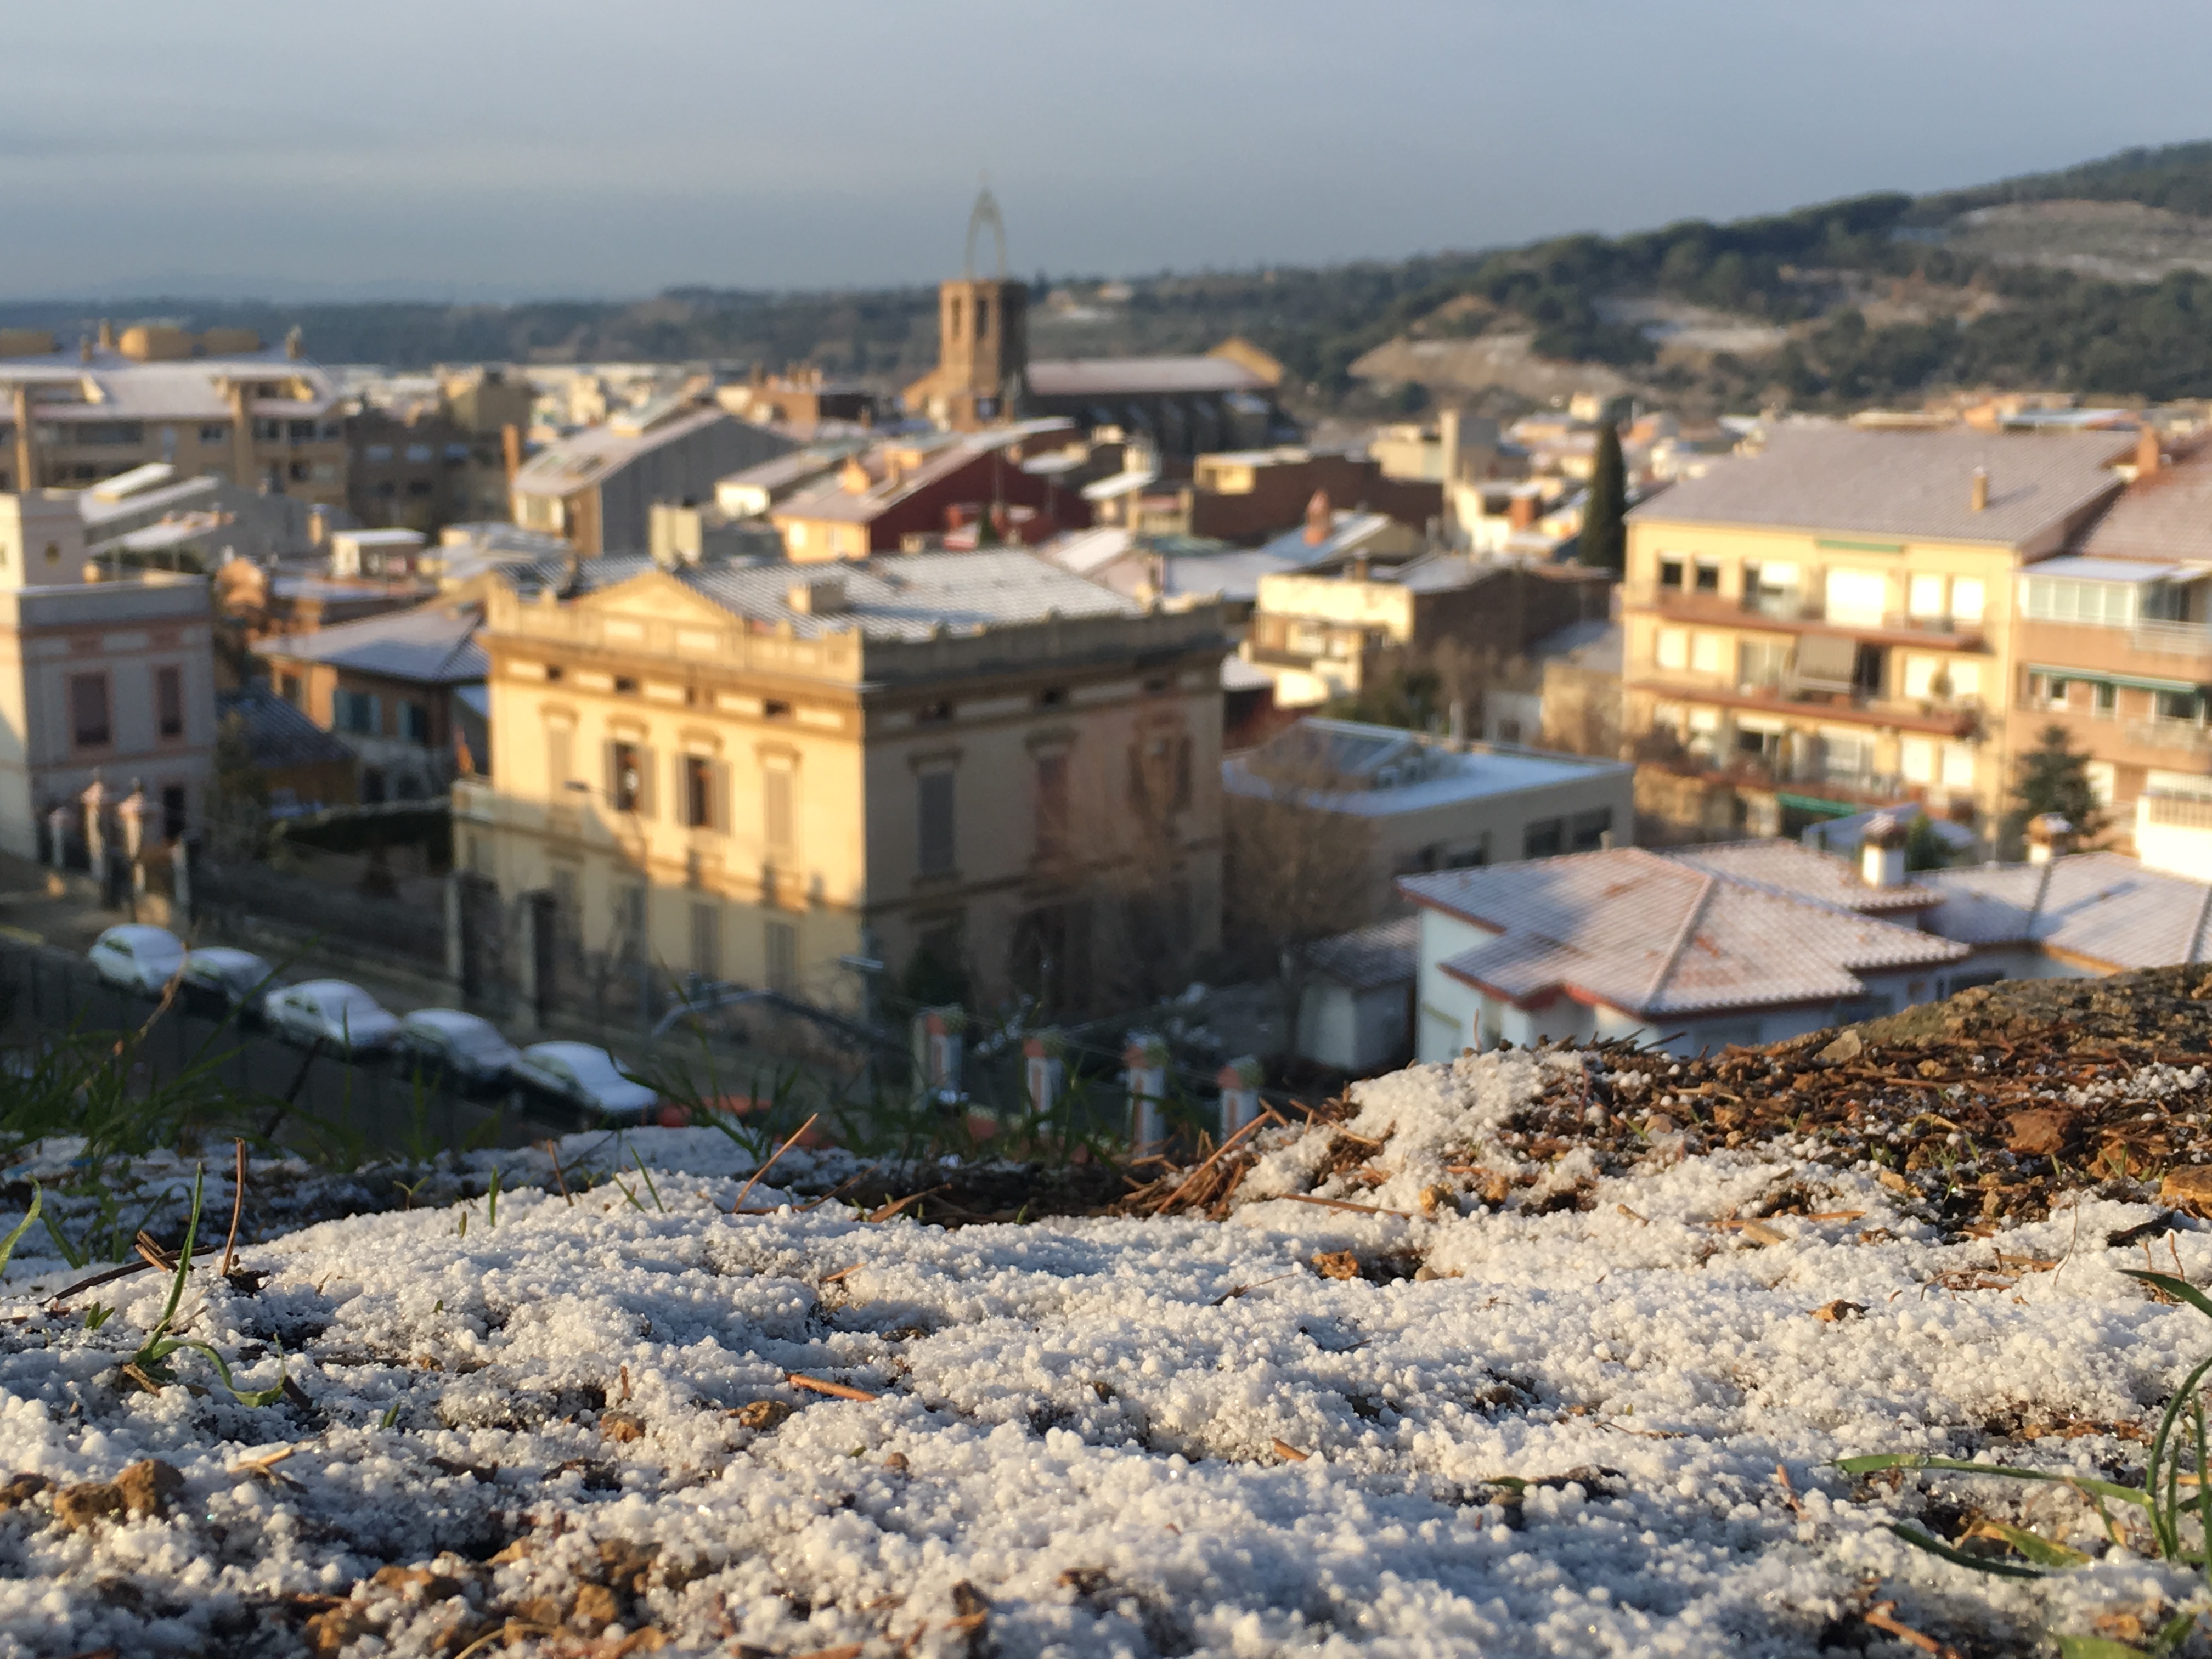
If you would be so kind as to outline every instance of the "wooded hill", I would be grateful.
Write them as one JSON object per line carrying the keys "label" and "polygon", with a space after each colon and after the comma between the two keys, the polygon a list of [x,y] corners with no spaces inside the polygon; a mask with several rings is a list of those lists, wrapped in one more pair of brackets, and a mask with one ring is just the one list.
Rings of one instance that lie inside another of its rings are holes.
{"label": "wooded hill", "polygon": [[[1953,386],[2046,388],[2159,399],[2212,395],[2212,142],[2128,152],[2062,171],[1919,198],[1885,192],[1725,224],[1690,221],[1626,236],[1568,235],[1513,249],[1332,266],[1101,280],[1038,277],[1031,332],[1036,356],[1200,349],[1234,332],[1281,357],[1309,410],[1419,410],[1441,396],[1511,408],[1567,381],[1717,408],[1779,399],[1808,408],[1908,400]],[[688,287],[638,301],[532,301],[509,305],[210,303],[155,298],[88,308],[75,301],[0,304],[0,325],[88,332],[100,315],[178,315],[194,325],[245,325],[273,339],[297,324],[319,360],[410,366],[463,361],[693,360],[818,366],[895,385],[935,360],[934,294],[918,288],[787,295]]]}

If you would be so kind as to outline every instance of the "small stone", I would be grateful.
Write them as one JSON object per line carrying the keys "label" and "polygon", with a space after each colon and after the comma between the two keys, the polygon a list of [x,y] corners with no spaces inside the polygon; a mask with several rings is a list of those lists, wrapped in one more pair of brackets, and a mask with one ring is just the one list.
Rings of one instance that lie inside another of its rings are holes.
{"label": "small stone", "polygon": [[2008,1149],[2017,1155],[2044,1156],[2060,1151],[2070,1123],[2067,1114],[2048,1109],[2031,1109],[2012,1113],[2008,1119]]}
{"label": "small stone", "polygon": [[514,1609],[514,1617],[523,1623],[549,1630],[557,1628],[564,1620],[566,1610],[562,1602],[553,1596],[543,1596],[517,1603]]}
{"label": "small stone", "polygon": [[149,1459],[127,1466],[118,1476],[115,1484],[131,1517],[167,1515],[171,1500],[185,1490],[185,1481],[180,1471],[165,1462]]}
{"label": "small stone", "polygon": [[586,1634],[595,1635],[620,1619],[621,1606],[615,1591],[604,1585],[585,1584],[579,1589],[568,1620],[571,1626]]}
{"label": "small stone", "polygon": [[462,1587],[457,1579],[427,1569],[387,1565],[378,1570],[371,1577],[371,1584],[404,1594],[410,1589],[420,1589],[422,1600],[430,1601],[447,1600],[461,1594]]}
{"label": "small stone", "polygon": [[40,1494],[50,1489],[53,1483],[46,1478],[34,1473],[19,1473],[0,1487],[0,1508],[14,1508],[30,1502]]}
{"label": "small stone", "polygon": [[1422,1188],[1418,1195],[1418,1206],[1422,1215],[1426,1218],[1435,1218],[1448,1195],[1443,1188],[1434,1184]]}
{"label": "small stone", "polygon": [[891,1472],[902,1474],[907,1474],[909,1467],[908,1461],[903,1452],[893,1451],[884,1455],[884,1467]]}
{"label": "small stone", "polygon": [[1357,1279],[1360,1275],[1360,1267],[1356,1255],[1349,1250],[1332,1253],[1323,1252],[1315,1254],[1311,1260],[1315,1269],[1324,1278],[1340,1280]]}
{"label": "small stone", "polygon": [[644,1437],[645,1430],[642,1421],[634,1414],[620,1412],[609,1412],[602,1417],[599,1427],[602,1437],[619,1443],[628,1443],[640,1440]]}
{"label": "small stone", "polygon": [[1839,1322],[1863,1316],[1867,1310],[1866,1306],[1839,1298],[1811,1310],[1814,1317],[1826,1322]]}
{"label": "small stone", "polygon": [[2158,1194],[2160,1202],[2199,1215],[2212,1214],[2212,1165],[2186,1166],[2171,1170],[2163,1179]]}
{"label": "small stone", "polygon": [[1892,1192],[1902,1194],[1913,1194],[1917,1191],[1911,1182],[1897,1171],[1885,1168],[1876,1170],[1876,1178],[1881,1185]]}
{"label": "small stone", "polygon": [[641,1546],[624,1540],[604,1540],[599,1547],[599,1555],[609,1584],[623,1593],[638,1594],[659,1553],[660,1547],[657,1543]]}
{"label": "small stone", "polygon": [[1655,1112],[1647,1116],[1643,1126],[1644,1134],[1653,1138],[1672,1134],[1677,1132],[1679,1126],[1674,1118],[1663,1112]]}
{"label": "small stone", "polygon": [[54,1496],[53,1509],[56,1522],[69,1530],[86,1530],[100,1520],[124,1513],[125,1496],[113,1483],[78,1483],[62,1487]]}
{"label": "small stone", "polygon": [[957,1613],[963,1617],[973,1617],[988,1612],[990,1606],[988,1600],[971,1582],[963,1579],[951,1588],[951,1598]]}
{"label": "small stone", "polygon": [[776,1400],[763,1400],[751,1402],[735,1412],[735,1419],[740,1427],[763,1432],[773,1430],[790,1416],[793,1408],[788,1402]]}
{"label": "small stone", "polygon": [[331,1608],[307,1620],[303,1632],[308,1652],[318,1659],[335,1659],[349,1644],[368,1632],[373,1626],[364,1610],[350,1604]]}
{"label": "small stone", "polygon": [[1814,1057],[1819,1063],[1832,1064],[1845,1063],[1856,1059],[1864,1052],[1865,1043],[1856,1030],[1846,1030],[1818,1051]]}

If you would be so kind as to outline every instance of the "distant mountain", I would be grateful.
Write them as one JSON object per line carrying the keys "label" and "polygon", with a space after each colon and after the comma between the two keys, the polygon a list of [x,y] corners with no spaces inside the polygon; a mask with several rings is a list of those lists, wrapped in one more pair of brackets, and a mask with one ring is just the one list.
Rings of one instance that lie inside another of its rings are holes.
{"label": "distant mountain", "polygon": [[[1576,388],[1644,395],[1695,411],[1776,401],[1814,408],[1910,400],[1948,386],[2038,387],[2119,398],[2212,398],[2212,141],[2124,152],[2068,169],[1920,197],[1875,194],[1725,224],[1692,220],[1624,237],[1561,237],[1516,248],[1310,268],[1044,283],[1032,299],[1032,353],[1039,356],[1200,350],[1235,332],[1281,357],[1294,380],[1289,392],[1312,412],[1413,412],[1443,398],[1510,412]],[[641,301],[253,302],[189,297],[0,303],[0,326],[50,326],[66,338],[93,331],[99,318],[157,315],[257,328],[271,339],[298,325],[319,359],[412,367],[459,361],[698,360],[776,367],[803,362],[896,386],[936,359],[934,291],[919,288],[780,295],[686,287]]]}

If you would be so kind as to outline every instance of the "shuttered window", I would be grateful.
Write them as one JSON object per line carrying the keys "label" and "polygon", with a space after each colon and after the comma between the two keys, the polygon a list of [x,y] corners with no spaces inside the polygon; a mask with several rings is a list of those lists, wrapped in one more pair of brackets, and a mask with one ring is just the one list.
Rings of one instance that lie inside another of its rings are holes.
{"label": "shuttered window", "polygon": [[104,747],[112,741],[108,681],[104,674],[83,674],[72,677],[70,683],[70,700],[74,744],[79,748]]}
{"label": "shuttered window", "polygon": [[788,857],[795,849],[795,775],[788,766],[770,766],[764,770],[763,777],[763,831],[765,846],[772,857]]}
{"label": "shuttered window", "polygon": [[955,774],[948,769],[923,773],[918,779],[918,863],[921,875],[932,876],[951,872],[955,865]]}

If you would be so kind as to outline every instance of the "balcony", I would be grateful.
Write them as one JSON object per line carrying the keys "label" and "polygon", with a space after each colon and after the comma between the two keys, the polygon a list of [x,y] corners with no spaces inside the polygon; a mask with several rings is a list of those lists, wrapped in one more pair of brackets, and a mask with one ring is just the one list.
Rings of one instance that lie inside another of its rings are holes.
{"label": "balcony", "polygon": [[1953,738],[1968,738],[1979,726],[1981,712],[1979,702],[1944,704],[1887,699],[1854,691],[1809,692],[1790,678],[1759,680],[1732,687],[1645,679],[1630,682],[1626,689],[1675,702],[1770,713],[1804,720],[1865,726]]}
{"label": "balcony", "polygon": [[2200,757],[2212,753],[2212,730],[2201,723],[2187,720],[2155,718],[2127,721],[2124,726],[2125,738],[2131,745],[2185,753]]}
{"label": "balcony", "polygon": [[1625,591],[1627,608],[1651,610],[1670,619],[1710,625],[1845,636],[1874,643],[1918,646],[1936,650],[1978,650],[1983,646],[1981,622],[1946,617],[1914,617],[1903,612],[1830,617],[1821,599],[1796,590],[1764,590],[1735,597],[1661,586],[1632,586]]}
{"label": "balcony", "polygon": [[2201,659],[2212,659],[2212,626],[2192,623],[2141,621],[2128,629],[2130,648],[2142,654]]}

